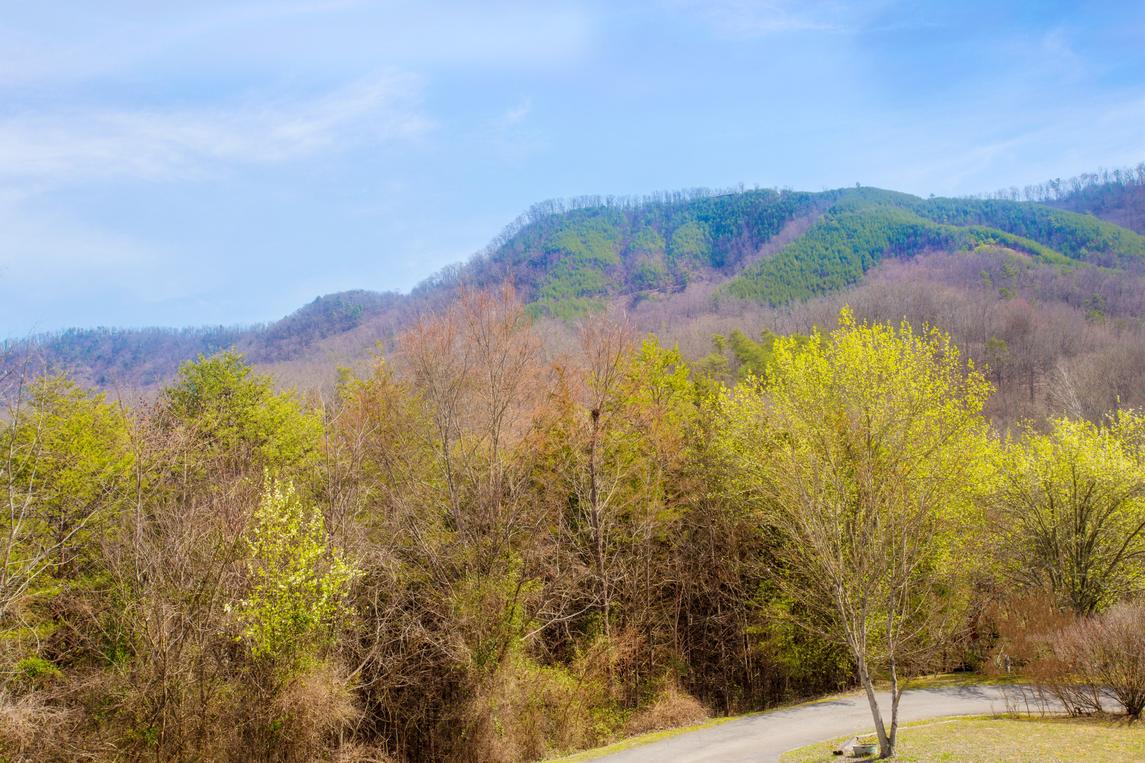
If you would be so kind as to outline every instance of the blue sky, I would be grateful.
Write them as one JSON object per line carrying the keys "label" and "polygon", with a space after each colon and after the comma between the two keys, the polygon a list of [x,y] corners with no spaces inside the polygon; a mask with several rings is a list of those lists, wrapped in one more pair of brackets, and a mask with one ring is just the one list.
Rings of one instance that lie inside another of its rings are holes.
{"label": "blue sky", "polygon": [[75,326],[203,325],[272,321],[322,293],[352,288],[405,290],[436,270],[473,254],[528,205],[546,198],[744,184],[816,190],[859,182],[923,194],[971,194],[1145,160],[1145,2],[963,2],[682,0],[593,2],[457,3],[340,0],[0,2],[0,337]]}

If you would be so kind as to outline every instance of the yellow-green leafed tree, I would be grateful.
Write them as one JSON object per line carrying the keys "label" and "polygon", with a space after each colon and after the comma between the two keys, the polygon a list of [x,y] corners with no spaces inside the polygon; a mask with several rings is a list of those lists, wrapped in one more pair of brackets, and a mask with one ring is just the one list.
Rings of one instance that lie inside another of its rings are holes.
{"label": "yellow-green leafed tree", "polygon": [[1052,592],[1059,604],[1085,616],[1145,587],[1145,436],[1145,415],[1124,410],[1102,424],[1064,419],[1054,421],[1048,434],[1029,430],[1024,438],[1007,446],[1002,456],[1001,481],[995,501],[1003,524],[1002,555],[1014,579],[1021,585]]}
{"label": "yellow-green leafed tree", "polygon": [[[799,342],[791,338],[777,340],[767,380],[741,384],[729,402],[731,438],[747,488],[762,504],[765,525],[777,535],[777,576],[800,623],[848,648],[870,705],[883,758],[893,754],[902,686],[899,672],[925,663],[959,620],[975,556],[964,544],[981,521],[978,497],[984,492],[990,432],[981,412],[990,385],[960,354],[947,335],[930,328],[916,334],[910,325],[863,324],[844,309],[838,330]],[[890,678],[892,694],[888,730],[872,684],[878,674]]]}
{"label": "yellow-green leafed tree", "polygon": [[305,503],[296,493],[292,483],[268,479],[247,537],[249,593],[239,604],[238,613],[243,637],[255,658],[268,661],[276,671],[287,675],[320,656],[323,649],[332,643],[338,627],[345,622],[350,613],[346,599],[356,570],[330,542],[321,512]]}
{"label": "yellow-green leafed tree", "polygon": [[275,392],[271,378],[256,374],[237,352],[228,351],[182,364],[175,382],[163,391],[160,407],[161,418],[169,428],[182,428],[189,434],[187,461],[189,471],[222,473],[267,468],[281,473],[285,470],[302,471],[313,463],[321,437],[321,420],[315,412],[306,410],[292,393]]}
{"label": "yellow-green leafed tree", "polygon": [[9,397],[7,409],[0,416],[0,489],[5,507],[0,522],[0,619],[9,614],[15,603],[47,579],[80,577],[94,538],[125,499],[132,467],[127,420],[119,408],[105,400],[103,395],[91,393],[62,376],[44,376],[22,387]]}

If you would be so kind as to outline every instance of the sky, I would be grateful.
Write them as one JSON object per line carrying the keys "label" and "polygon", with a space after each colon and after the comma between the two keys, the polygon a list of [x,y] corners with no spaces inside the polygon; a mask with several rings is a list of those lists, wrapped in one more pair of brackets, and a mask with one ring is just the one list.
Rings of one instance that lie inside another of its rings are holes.
{"label": "sky", "polygon": [[392,2],[377,0],[74,0],[0,0],[0,338],[72,327],[230,325],[276,320],[321,294],[356,288],[405,291],[443,267],[467,259],[533,203],[552,198],[738,185],[818,190],[860,183],[927,195],[972,194],[1145,161],[1145,4],[1140,0],[1095,2],[743,0]]}

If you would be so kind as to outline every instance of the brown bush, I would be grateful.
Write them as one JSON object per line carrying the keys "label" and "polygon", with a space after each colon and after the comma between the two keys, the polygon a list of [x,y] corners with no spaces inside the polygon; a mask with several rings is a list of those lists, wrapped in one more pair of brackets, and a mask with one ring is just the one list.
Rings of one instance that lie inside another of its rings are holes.
{"label": "brown bush", "polygon": [[669,685],[657,695],[653,702],[633,715],[626,725],[626,732],[630,734],[639,734],[693,724],[707,720],[709,716],[707,709],[695,698],[673,685]]}
{"label": "brown bush", "polygon": [[333,763],[397,763],[397,759],[387,753],[381,745],[374,745],[362,743],[350,742],[340,746],[332,758]]}
{"label": "brown bush", "polygon": [[1087,715],[1108,712],[1111,698],[1129,718],[1137,719],[1145,709],[1145,600],[1118,604],[1101,614],[1080,618],[1070,612],[1057,610],[1051,597],[1034,595],[1015,600],[994,612],[993,619],[998,632],[998,639],[989,673],[1000,674],[1011,668],[1028,678],[1040,700],[1053,700],[1071,715]]}
{"label": "brown bush", "polygon": [[1053,654],[1070,680],[1062,682],[1073,688],[1069,693],[1072,700],[1095,712],[1102,711],[1101,695],[1111,695],[1130,719],[1138,719],[1145,708],[1145,600],[1118,604],[1103,614],[1081,620],[1059,632],[1053,642]]}
{"label": "brown bush", "polygon": [[260,759],[289,762],[327,759],[337,751],[347,731],[360,716],[351,684],[338,668],[328,663],[315,666],[281,684],[252,688],[243,704],[244,721],[247,731],[239,741],[240,747],[233,754],[232,759]]}
{"label": "brown bush", "polygon": [[593,710],[599,707],[604,694],[603,688],[559,668],[539,665],[524,655],[514,655],[480,687],[463,714],[466,731],[460,750],[453,757],[466,761],[515,761],[544,759],[557,754],[593,746],[605,740],[608,729],[598,728]]}
{"label": "brown bush", "polygon": [[993,629],[994,642],[991,657],[983,668],[990,675],[1003,675],[1013,672],[1023,672],[1032,675],[1047,668],[1047,661],[1052,655],[1050,634],[1055,634],[1076,622],[1076,617],[1072,612],[1060,610],[1049,592],[1033,592],[996,603],[988,608],[985,619]]}
{"label": "brown bush", "polygon": [[69,756],[60,745],[66,743],[67,734],[62,733],[70,718],[69,711],[51,705],[35,694],[17,697],[3,692],[0,696],[0,759],[14,761],[39,760],[66,760]]}

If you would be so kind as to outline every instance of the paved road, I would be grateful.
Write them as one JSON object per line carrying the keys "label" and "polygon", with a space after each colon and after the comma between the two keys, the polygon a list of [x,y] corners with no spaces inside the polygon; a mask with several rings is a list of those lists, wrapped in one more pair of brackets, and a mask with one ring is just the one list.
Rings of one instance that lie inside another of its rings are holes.
{"label": "paved road", "polygon": [[[873,732],[872,718],[865,694],[853,693],[810,704],[753,715],[627,750],[600,758],[609,763],[727,763],[776,761],[781,753],[794,748],[836,737]],[[1019,695],[1013,688],[986,686],[968,686],[909,690],[904,693],[900,706],[900,722],[906,722],[951,715],[984,714],[1008,711],[1007,697],[1014,699]],[[880,693],[880,706],[889,710],[890,694]]]}

